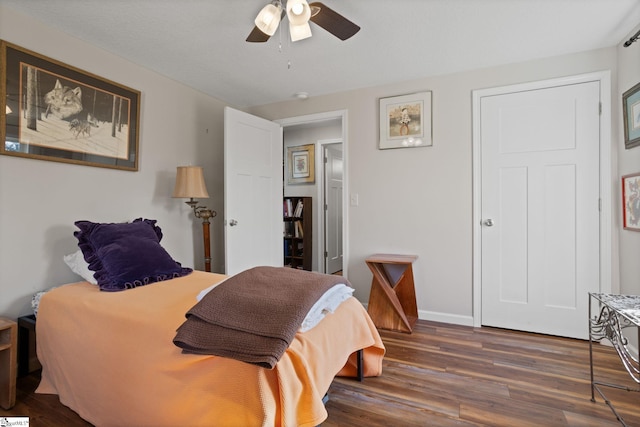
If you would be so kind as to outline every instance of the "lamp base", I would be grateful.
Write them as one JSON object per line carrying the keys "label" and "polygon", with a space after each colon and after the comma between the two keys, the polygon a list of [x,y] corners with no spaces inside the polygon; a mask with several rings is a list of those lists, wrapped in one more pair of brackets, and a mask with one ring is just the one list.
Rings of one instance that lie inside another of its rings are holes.
{"label": "lamp base", "polygon": [[205,272],[211,272],[211,265],[210,242],[210,223],[208,218],[203,220],[203,234],[204,248],[205,268]]}
{"label": "lamp base", "polygon": [[203,241],[204,247],[205,269],[206,272],[211,272],[211,264],[210,241],[210,218],[216,217],[217,212],[202,206],[197,206],[198,202],[191,197],[190,200],[185,202],[187,204],[192,208],[196,217],[203,220]]}

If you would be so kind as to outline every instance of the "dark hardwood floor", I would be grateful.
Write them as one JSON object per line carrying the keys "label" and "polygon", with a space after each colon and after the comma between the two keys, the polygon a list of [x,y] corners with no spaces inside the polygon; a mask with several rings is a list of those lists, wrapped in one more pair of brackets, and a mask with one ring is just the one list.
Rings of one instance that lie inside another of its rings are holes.
{"label": "dark hardwood floor", "polygon": [[[518,426],[621,426],[609,408],[597,394],[595,403],[591,401],[588,342],[491,328],[472,328],[419,320],[412,334],[380,331],[387,349],[381,377],[365,379],[362,383],[346,378],[337,378],[330,388],[327,406],[329,416],[323,426],[359,427],[364,426]],[[13,409],[0,415],[29,416],[31,427],[66,426],[89,426],[72,411],[60,404],[56,396],[34,394],[40,376],[37,372],[18,380],[17,404]],[[628,377],[612,348],[596,344],[595,353],[596,379],[638,388]],[[640,426],[640,394],[607,388],[605,392],[629,426]]]}

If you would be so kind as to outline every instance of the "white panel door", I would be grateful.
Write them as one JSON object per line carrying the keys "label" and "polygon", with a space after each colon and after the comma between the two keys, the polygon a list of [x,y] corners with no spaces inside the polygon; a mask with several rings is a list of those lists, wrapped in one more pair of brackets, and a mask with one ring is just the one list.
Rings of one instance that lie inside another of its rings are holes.
{"label": "white panel door", "polygon": [[343,158],[341,144],[325,145],[324,152],[325,165],[324,169],[325,209],[325,246],[326,252],[325,263],[325,271],[328,275],[343,270],[343,213]]}
{"label": "white panel door", "polygon": [[225,273],[231,275],[252,267],[262,265],[283,266],[282,247],[282,209],[283,187],[282,173],[283,147],[281,126],[273,122],[226,107],[224,118],[224,138],[225,192],[224,196],[225,242]]}
{"label": "white panel door", "polygon": [[483,97],[481,101],[481,149],[482,275],[482,325],[492,326],[579,338],[587,338],[588,291],[599,291],[599,133],[600,89],[598,81],[563,86]]}

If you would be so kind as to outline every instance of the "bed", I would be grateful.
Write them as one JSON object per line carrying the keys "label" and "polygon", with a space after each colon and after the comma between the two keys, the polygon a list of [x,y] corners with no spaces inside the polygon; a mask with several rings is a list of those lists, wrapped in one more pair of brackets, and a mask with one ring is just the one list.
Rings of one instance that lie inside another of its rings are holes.
{"label": "bed", "polygon": [[185,314],[196,302],[197,296],[206,288],[225,279],[224,275],[194,271],[188,274],[120,292],[102,292],[98,286],[84,281],[58,287],[41,296],[37,316],[37,353],[42,366],[42,379],[36,392],[57,394],[61,402],[75,411],[84,419],[97,426],[310,426],[317,426],[328,416],[322,400],[335,376],[356,376],[356,351],[363,349],[364,377],[381,375],[384,347],[375,326],[360,303],[351,296],[307,332],[298,332],[273,369],[220,356],[186,354],[172,342],[178,329],[185,321]]}

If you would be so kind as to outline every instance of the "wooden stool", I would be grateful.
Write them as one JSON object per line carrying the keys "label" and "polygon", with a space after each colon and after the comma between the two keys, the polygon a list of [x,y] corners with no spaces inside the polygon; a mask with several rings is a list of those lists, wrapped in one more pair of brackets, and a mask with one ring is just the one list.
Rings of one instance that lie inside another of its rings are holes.
{"label": "wooden stool", "polygon": [[409,255],[377,254],[369,257],[365,260],[373,274],[373,278],[368,306],[368,312],[374,323],[379,328],[410,333],[418,317],[413,275],[412,264],[418,256]]}
{"label": "wooden stool", "polygon": [[7,318],[0,317],[0,407],[7,410],[15,405],[16,389],[17,363],[17,323]]}

